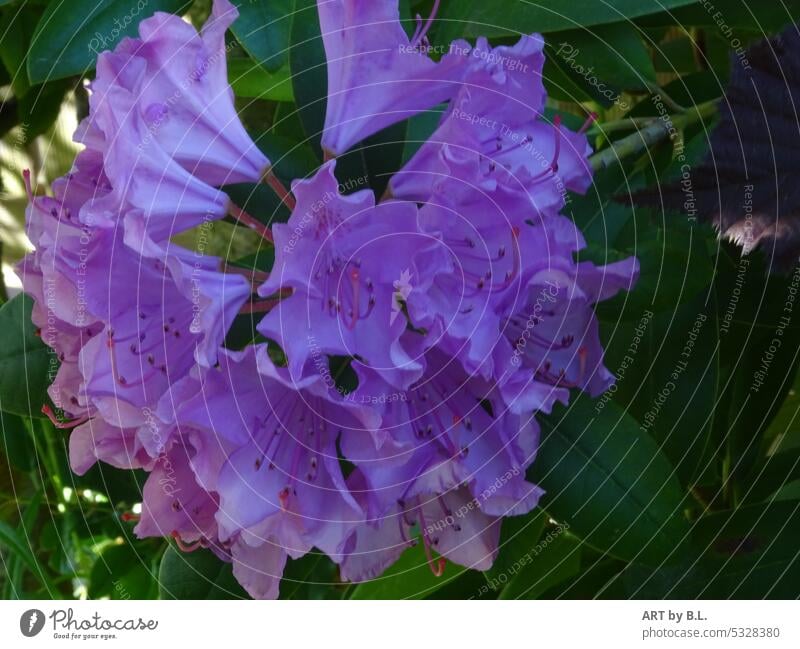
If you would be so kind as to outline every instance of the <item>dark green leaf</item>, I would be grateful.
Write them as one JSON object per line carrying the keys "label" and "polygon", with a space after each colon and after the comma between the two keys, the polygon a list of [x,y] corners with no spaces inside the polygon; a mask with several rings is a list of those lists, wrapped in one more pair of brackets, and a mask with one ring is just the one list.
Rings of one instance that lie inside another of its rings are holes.
{"label": "dark green leaf", "polygon": [[291,35],[290,62],[291,75],[295,99],[308,141],[321,158],[320,142],[324,126],[327,91],[327,74],[326,61],[315,0],[295,0],[295,10]]}
{"label": "dark green leaf", "polygon": [[682,513],[683,494],[672,467],[655,442],[641,430],[637,422],[611,401],[598,414],[591,399],[579,395],[569,408],[556,407],[551,415],[541,418],[542,440],[530,479],[546,490],[540,505],[554,518],[569,525],[569,530],[595,547],[621,558],[656,564],[675,558],[688,527]]}
{"label": "dark green leaf", "polygon": [[762,437],[793,384],[800,357],[800,326],[785,309],[793,289],[797,294],[798,273],[791,276],[767,275],[763,254],[754,254],[738,259],[738,250],[727,245],[719,260],[717,277],[718,309],[720,321],[721,361],[724,380],[717,410],[716,437],[724,446],[737,488],[748,489],[748,481],[743,479],[757,461],[758,451],[763,448]]}
{"label": "dark green leaf", "polygon": [[29,78],[33,84],[85,73],[92,69],[100,52],[116,47],[123,37],[136,35],[139,22],[159,11],[179,13],[190,3],[185,0],[150,0],[146,3],[135,0],[93,0],[79,12],[71,2],[51,2],[40,19],[33,37],[27,63]]}
{"label": "dark green leaf", "polygon": [[656,26],[678,26],[685,28],[692,26],[702,26],[715,31],[730,32],[734,47],[738,41],[740,46],[744,37],[741,31],[748,31],[760,37],[768,33],[780,30],[783,26],[800,19],[800,2],[796,0],[782,0],[778,2],[752,2],[748,0],[714,0],[711,11],[700,3],[681,3],[687,5],[669,13],[664,12],[643,18],[638,22],[649,27]]}
{"label": "dark green leaf", "polygon": [[20,294],[0,307],[0,329],[3,333],[4,342],[0,350],[0,410],[26,416],[41,416],[41,409],[48,399],[46,390],[58,370],[58,361],[56,356],[42,341],[30,319],[33,302],[26,294]]}
{"label": "dark green leaf", "polygon": [[4,453],[15,467],[22,471],[31,471],[36,465],[36,454],[30,430],[26,425],[25,420],[20,416],[0,411],[0,452]]}
{"label": "dark green leaf", "polygon": [[524,516],[506,517],[503,521],[498,556],[493,565],[485,574],[488,581],[495,580],[503,573],[508,573],[513,566],[536,546],[547,522],[547,516],[543,510],[537,508]]}
{"label": "dark green leaf", "polygon": [[171,545],[166,551],[162,559],[159,572],[159,587],[160,599],[242,599],[248,597],[233,575],[231,565],[222,561],[209,550],[199,550],[189,553],[181,553]]}
{"label": "dark green leaf", "polygon": [[95,599],[102,597],[108,597],[112,599],[147,599],[154,595],[155,575],[151,573],[150,559],[131,545],[124,543],[117,545],[113,545],[104,550],[93,565],[88,586],[88,594],[90,598]]}
{"label": "dark green leaf", "polygon": [[643,90],[656,82],[655,70],[648,51],[635,27],[629,23],[615,23],[607,25],[602,25],[588,29],[578,29],[555,33],[550,37],[547,49],[548,56],[554,57],[568,69],[574,72],[602,92],[608,85],[618,90],[605,98],[612,99],[618,95],[620,89]]}
{"label": "dark green leaf", "polygon": [[452,40],[459,37],[496,36],[536,32],[543,33],[617,22],[691,4],[696,0],[607,0],[600,2],[593,0],[576,0],[566,3],[561,0],[510,0],[506,2],[487,2],[483,0],[461,0],[444,4],[441,16],[441,26],[436,39],[441,42]]}
{"label": "dark green leaf", "polygon": [[274,72],[285,66],[288,62],[291,29],[294,0],[231,0],[239,10],[240,15],[231,27],[231,30],[247,52],[253,59],[269,71]]}
{"label": "dark green leaf", "polygon": [[501,592],[499,599],[535,599],[550,588],[559,584],[576,574],[580,568],[581,547],[578,540],[559,528],[555,528],[543,537],[532,552],[525,556],[526,561],[522,566],[520,571]]}
{"label": "dark green leaf", "polygon": [[[638,319],[621,318],[612,311],[604,313],[601,326],[606,340],[606,363],[618,379],[613,391],[614,399],[644,426],[670,460],[683,484],[690,485],[701,469],[709,463],[711,450],[710,437],[718,402],[718,330],[715,310],[705,305],[705,296],[701,294],[694,300],[683,305],[660,311],[653,305],[630,310]],[[612,395],[610,391],[602,396],[596,407],[602,407]],[[669,265],[663,273],[677,273]]]}
{"label": "dark green leaf", "polygon": [[797,584],[800,577],[800,554],[796,543],[800,529],[800,501],[775,502],[767,506],[756,505],[714,514],[701,518],[694,527],[693,534],[697,552],[684,559],[683,564],[652,571],[640,566],[632,566],[626,571],[625,580],[629,597],[652,599],[731,599],[793,599],[797,597]]}
{"label": "dark green leaf", "polygon": [[312,552],[297,560],[289,559],[283,573],[280,588],[280,598],[298,600],[340,599],[346,586],[338,580],[338,566],[322,553]]}
{"label": "dark green leaf", "polygon": [[0,60],[9,74],[13,91],[17,98],[21,98],[28,92],[30,85],[26,68],[26,59],[32,36],[33,36],[40,13],[39,8],[27,6],[23,7],[10,7],[0,11]]}

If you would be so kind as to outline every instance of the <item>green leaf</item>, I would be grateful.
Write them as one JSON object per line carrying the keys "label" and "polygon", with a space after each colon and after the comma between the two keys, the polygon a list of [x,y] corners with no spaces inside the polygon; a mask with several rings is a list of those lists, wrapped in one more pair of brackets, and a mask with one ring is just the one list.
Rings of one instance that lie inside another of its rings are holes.
{"label": "green leaf", "polygon": [[282,576],[280,588],[280,599],[297,600],[341,599],[343,593],[346,587],[338,578],[338,566],[325,555],[318,552],[312,552],[298,559],[288,559]]}
{"label": "green leaf", "polygon": [[640,566],[630,566],[624,575],[628,597],[647,599],[675,598],[680,599],[793,599],[797,597],[797,584],[800,579],[800,554],[797,547],[797,538],[800,531],[800,500],[772,503],[766,506],[760,504],[712,514],[700,519],[692,529],[696,550],[679,565],[653,571]]}
{"label": "green leaf", "polygon": [[247,599],[248,597],[233,575],[231,565],[222,561],[209,550],[198,550],[188,553],[181,553],[170,544],[162,559],[159,572],[159,599]]}
{"label": "green leaf", "polygon": [[37,560],[32,548],[18,535],[17,531],[5,522],[0,521],[0,547],[4,547],[22,561],[27,569],[43,584],[50,598],[60,598],[60,593],[41,564]]}
{"label": "green leaf", "polygon": [[36,465],[36,453],[30,431],[26,425],[25,420],[20,416],[0,411],[0,449],[17,469],[24,471],[31,471]]}
{"label": "green leaf", "polygon": [[[718,405],[719,357],[717,344],[718,330],[715,310],[705,304],[706,296],[701,294],[694,300],[666,311],[658,311],[655,305],[625,308],[637,318],[622,317],[612,311],[601,310],[603,339],[607,341],[605,363],[618,378],[613,391],[603,395],[594,408],[603,408],[611,397],[636,419],[661,446],[661,450],[670,460],[683,484],[689,485],[697,475],[712,459],[711,433]],[[677,272],[669,265],[663,272],[668,274]]]}
{"label": "green leaf", "polygon": [[94,67],[97,56],[101,51],[112,49],[126,36],[136,36],[139,22],[159,11],[179,13],[190,4],[185,0],[150,0],[146,3],[135,0],[94,0],[78,12],[72,2],[51,2],[44,11],[32,40],[27,62],[28,74],[32,83],[39,83],[86,73]]}
{"label": "green leaf", "polygon": [[295,10],[291,35],[290,58],[291,77],[295,99],[307,139],[319,157],[321,157],[320,142],[324,126],[327,92],[327,72],[326,61],[315,0],[295,0]]}
{"label": "green leaf", "polygon": [[405,142],[402,159],[402,164],[407,163],[417,152],[436,130],[441,120],[442,115],[446,107],[445,105],[441,105],[434,109],[420,113],[412,117],[407,120]]}
{"label": "green leaf", "polygon": [[405,551],[395,563],[379,577],[371,581],[361,583],[356,586],[351,595],[351,599],[374,600],[424,599],[463,574],[467,570],[452,563],[447,563],[444,574],[437,578],[432,572],[426,560],[423,546],[420,541],[416,546]]}
{"label": "green leaf", "polygon": [[747,503],[754,503],[769,497],[788,485],[800,479],[800,451],[793,449],[772,455],[754,467],[745,485],[743,497]]}
{"label": "green leaf", "polygon": [[26,6],[21,8],[11,7],[0,11],[0,60],[10,75],[12,88],[16,97],[21,98],[28,92],[30,85],[26,68],[26,59],[32,36],[33,36],[40,13],[38,8]]}
{"label": "green leaf", "polygon": [[270,72],[275,72],[288,64],[290,39],[294,4],[293,0],[231,0],[238,9],[240,14],[230,29],[251,57]]}
{"label": "green leaf", "polygon": [[[715,31],[734,30],[731,40],[735,38],[740,42],[748,37],[762,37],[800,19],[800,0],[782,0],[778,2],[751,2],[747,0],[714,0],[711,11],[700,3],[681,3],[687,5],[669,13],[664,12],[643,18],[638,22],[649,27],[660,26],[678,26],[685,29],[691,26],[702,26]],[[752,33],[743,35],[741,31],[748,31]]]}
{"label": "green leaf", "polygon": [[556,407],[551,415],[542,417],[542,442],[532,469],[531,480],[546,490],[540,504],[555,519],[568,524],[570,531],[593,546],[622,559],[658,564],[671,559],[678,553],[688,527],[682,513],[683,494],[671,465],[654,441],[640,429],[639,424],[611,401],[598,414],[591,399],[582,394],[574,399],[570,408]]}
{"label": "green leaf", "polygon": [[543,510],[537,508],[523,516],[507,517],[503,519],[498,556],[491,568],[484,573],[488,581],[497,580],[501,574],[508,574],[515,564],[535,547],[545,527],[547,520],[547,516]]}
{"label": "green leaf", "polygon": [[259,135],[254,135],[254,141],[269,159],[273,166],[273,171],[287,184],[296,179],[309,177],[317,168],[319,161],[311,147],[307,142],[298,142],[294,139],[270,133],[266,133]]}
{"label": "green leaf", "polygon": [[536,599],[550,588],[563,582],[576,574],[580,568],[581,547],[579,541],[565,532],[556,528],[543,537],[531,553],[527,554],[521,570],[501,592],[499,599]]}
{"label": "green leaf", "polygon": [[288,65],[280,68],[271,73],[250,61],[246,59],[233,59],[228,60],[228,74],[229,82],[236,96],[264,100],[283,102],[292,102],[294,98]]}
{"label": "green leaf", "polygon": [[[640,262],[640,274],[638,282],[630,293],[613,303],[604,304],[600,312],[615,311],[618,302],[625,301],[629,310],[641,312],[645,310],[664,311],[675,309],[679,305],[689,302],[712,282],[714,269],[706,244],[707,232],[704,228],[671,227],[666,229],[654,229],[639,236],[634,246],[626,250],[620,257],[636,256]],[[581,253],[581,259],[590,259],[598,263],[607,263],[614,258],[609,256],[614,253],[604,249],[594,249]]]}
{"label": "green leaf", "polygon": [[717,409],[718,415],[714,433],[726,452],[726,462],[731,468],[736,489],[747,490],[750,485],[745,478],[758,460],[759,453],[765,445],[762,438],[793,384],[800,359],[800,325],[785,308],[797,275],[785,276],[767,273],[767,265],[761,252],[740,259],[739,249],[726,244],[719,261],[716,283],[718,297],[717,306],[720,322],[720,352],[722,375],[722,388]]}
{"label": "green leaf", "polygon": [[691,4],[697,0],[607,0],[600,2],[593,0],[576,0],[566,3],[561,0],[510,0],[506,2],[487,2],[483,0],[461,0],[448,3],[442,9],[439,33],[435,36],[438,42],[449,41],[459,37],[504,36],[535,32],[544,33],[618,22]]}
{"label": "green leaf", "polygon": [[118,545],[113,545],[104,550],[97,559],[92,567],[88,587],[88,595],[92,600],[107,596],[111,599],[149,599],[153,595],[155,575],[151,573],[151,567],[147,556],[128,543],[123,543]]}
{"label": "green leaf", "polygon": [[4,342],[0,349],[0,410],[24,416],[41,416],[41,408],[48,400],[46,390],[58,370],[58,360],[54,353],[43,343],[31,321],[32,299],[24,294],[20,294],[0,307],[0,329],[3,333]]}
{"label": "green leaf", "polygon": [[[548,42],[547,49],[548,56],[556,58],[562,64],[602,92],[609,85],[617,89],[644,90],[656,82],[655,70],[648,51],[636,28],[631,23],[614,23],[607,25],[602,25],[588,29],[577,29],[554,33]],[[618,96],[619,92],[614,92],[612,96]],[[608,94],[607,99],[614,98]]]}

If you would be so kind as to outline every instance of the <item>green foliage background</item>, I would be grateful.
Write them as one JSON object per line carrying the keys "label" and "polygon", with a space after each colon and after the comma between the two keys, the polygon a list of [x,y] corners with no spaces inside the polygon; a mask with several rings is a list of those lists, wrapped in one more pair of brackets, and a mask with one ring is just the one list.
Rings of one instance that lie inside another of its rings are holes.
{"label": "green foliage background", "polygon": [[[531,476],[548,492],[539,509],[524,517],[504,520],[500,556],[491,570],[484,574],[449,565],[441,579],[430,574],[420,547],[412,548],[380,580],[356,585],[339,583],[336,566],[320,554],[290,562],[280,591],[283,598],[796,598],[800,593],[800,432],[796,379],[800,341],[800,313],[780,325],[786,301],[800,274],[771,275],[759,252],[742,264],[738,250],[686,214],[657,212],[626,200],[633,192],[677,179],[704,155],[731,66],[743,64],[736,50],[785,26],[800,16],[800,1],[715,0],[713,10],[694,0],[446,0],[431,37],[434,44],[486,35],[496,44],[514,41],[520,32],[544,32],[549,58],[545,69],[549,108],[579,125],[588,110],[599,114],[590,134],[595,150],[596,181],[586,196],[572,196],[566,209],[590,242],[584,257],[602,263],[635,253],[643,265],[637,289],[598,308],[608,368],[620,378],[616,388],[596,401],[575,394],[571,405],[541,419],[544,439]],[[20,168],[28,166],[45,182],[67,171],[74,152],[68,133],[87,111],[86,79],[91,79],[96,54],[89,45],[101,34],[111,48],[156,9],[182,13],[199,26],[209,12],[209,1],[151,0],[137,19],[120,30],[115,20],[130,13],[131,0],[0,0],[0,119],[4,287],[0,317],[0,588],[3,598],[245,598],[228,567],[204,550],[185,555],[166,540],[135,540],[130,516],[141,499],[142,475],[99,465],[80,478],[67,467],[67,434],[39,414],[58,362],[31,328],[29,299],[21,294],[8,268],[25,252]],[[242,14],[232,29],[229,74],[244,121],[286,181],[312,172],[320,163],[319,136],[324,116],[326,75],[314,0],[235,0]],[[339,162],[341,177],[366,176],[377,193],[435,126],[434,111],[381,132]],[[221,254],[270,268],[272,251],[256,250],[234,227],[219,226],[213,244]],[[287,218],[268,191],[245,185],[227,189],[243,208],[266,221]],[[243,346],[253,338],[253,322],[243,321],[229,334],[229,346]],[[777,335],[783,341],[757,391],[753,380]],[[403,16],[428,15],[431,0],[400,0]],[[672,137],[663,126],[665,114],[678,131]]]}

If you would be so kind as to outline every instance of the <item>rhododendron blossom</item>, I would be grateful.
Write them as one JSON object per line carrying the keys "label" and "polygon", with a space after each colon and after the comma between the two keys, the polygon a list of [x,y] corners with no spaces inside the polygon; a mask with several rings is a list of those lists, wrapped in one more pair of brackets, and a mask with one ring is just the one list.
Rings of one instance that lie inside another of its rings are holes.
{"label": "rhododendron blossom", "polygon": [[[570,400],[570,389],[597,395],[610,386],[594,306],[635,284],[639,265],[634,257],[602,267],[575,257],[586,245],[574,222],[562,213],[568,191],[585,192],[592,182],[585,129],[574,131],[545,111],[543,38],[526,34],[514,45],[491,48],[487,40],[453,42],[437,61],[426,52],[439,1],[409,37],[400,21],[398,0],[319,0],[317,5],[328,68],[328,98],[319,166],[307,177],[294,179],[286,189],[237,116],[227,78],[225,34],[238,12],[228,0],[214,0],[212,15],[200,33],[178,17],[160,13],[140,23],[138,35],[99,55],[89,112],[75,136],[84,146],[71,173],[54,183],[54,196],[35,195],[29,179],[28,233],[36,249],[19,266],[25,289],[35,299],[34,323],[56,328],[48,340],[62,363],[49,392],[58,409],[46,412],[59,427],[71,428],[70,461],[80,474],[97,462],[148,471],[136,535],[172,538],[183,552],[205,547],[233,565],[233,574],[253,597],[278,597],[285,563],[317,549],[337,564],[343,581],[375,579],[409,547],[420,543],[433,573],[441,575],[448,561],[481,571],[490,568],[497,553],[501,520],[531,512],[544,492],[525,475],[539,449],[538,414]],[[347,172],[335,159],[377,132],[446,102],[435,131],[392,176],[382,197],[369,188],[347,194],[335,175]],[[275,253],[270,270],[245,268],[182,246],[182,236],[227,217],[261,235],[260,245]],[[242,182],[267,184],[291,215],[271,227],[234,204],[225,187]],[[253,326],[249,344],[234,349],[227,337],[241,317]]]}

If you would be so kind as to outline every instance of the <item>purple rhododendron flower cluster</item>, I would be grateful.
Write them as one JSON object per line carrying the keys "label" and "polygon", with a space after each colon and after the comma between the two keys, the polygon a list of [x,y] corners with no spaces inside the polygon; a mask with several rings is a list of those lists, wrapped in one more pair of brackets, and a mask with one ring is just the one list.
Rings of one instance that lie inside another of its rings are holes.
{"label": "purple rhododendron flower cluster", "polygon": [[[275,597],[286,561],[318,548],[339,565],[342,580],[360,581],[378,576],[413,543],[422,543],[433,571],[440,575],[446,559],[480,571],[492,566],[503,517],[523,514],[535,507],[542,491],[524,475],[536,456],[539,429],[534,415],[568,400],[572,387],[598,396],[614,379],[606,369],[593,306],[634,284],[639,269],[635,258],[601,267],[574,259],[585,243],[572,221],[561,215],[567,191],[584,192],[591,183],[586,136],[544,116],[543,39],[524,35],[514,47],[456,41],[438,61],[428,56],[429,17],[410,39],[400,23],[397,0],[319,0],[318,9],[328,65],[328,102],[322,143],[327,161],[309,178],[297,179],[286,192],[237,117],[226,73],[225,31],[238,15],[228,0],[215,0],[212,14],[200,34],[177,16],[157,13],[113,51],[99,55],[88,115],[75,135],[84,146],[70,174],[54,183],[52,198],[31,194],[27,228],[36,250],[20,264],[25,290],[36,299],[33,316],[62,361],[50,391],[58,425],[71,428],[70,457],[74,471],[85,473],[96,461],[148,471],[137,535],[173,537],[184,551],[205,546],[233,565],[234,575],[253,597]],[[259,230],[275,247],[275,263],[269,275],[233,271],[220,260],[179,247],[173,236],[230,215],[258,227],[220,188],[236,182],[267,183],[292,210],[288,222]],[[446,102],[437,130],[394,176],[382,198],[367,188],[345,195],[335,174],[337,157],[386,127]],[[259,313],[259,341],[241,351],[228,350],[223,343],[234,320],[240,312]],[[358,382],[347,391],[337,381],[330,359],[344,359]]]}

